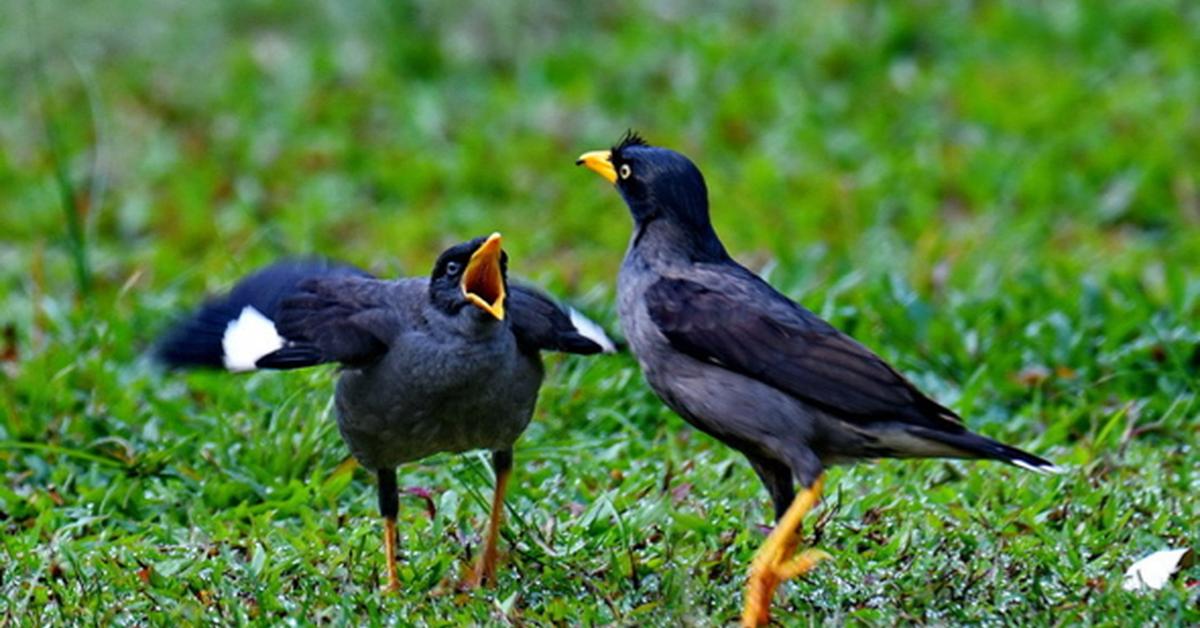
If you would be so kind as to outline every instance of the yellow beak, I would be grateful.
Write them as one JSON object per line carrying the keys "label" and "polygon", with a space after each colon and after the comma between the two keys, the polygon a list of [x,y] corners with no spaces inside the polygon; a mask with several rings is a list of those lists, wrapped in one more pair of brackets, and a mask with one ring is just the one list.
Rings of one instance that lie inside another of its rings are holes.
{"label": "yellow beak", "polygon": [[617,179],[617,174],[614,166],[611,160],[611,151],[605,150],[599,150],[597,151],[591,151],[583,154],[576,160],[576,165],[582,165],[594,171],[611,183],[616,183]]}
{"label": "yellow beak", "polygon": [[506,296],[501,264],[501,234],[493,233],[472,255],[465,270],[461,284],[464,296],[469,302],[492,315],[498,320],[503,320],[505,316],[504,303]]}

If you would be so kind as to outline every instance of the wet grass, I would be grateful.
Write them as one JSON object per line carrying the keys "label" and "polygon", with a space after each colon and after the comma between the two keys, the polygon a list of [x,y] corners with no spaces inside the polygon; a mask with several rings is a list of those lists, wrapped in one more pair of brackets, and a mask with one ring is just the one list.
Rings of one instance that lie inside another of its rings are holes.
{"label": "wet grass", "polygon": [[1121,573],[1152,549],[1200,545],[1200,431],[1196,398],[1200,361],[1200,117],[1200,12],[1187,3],[985,3],[948,7],[822,2],[799,8],[715,3],[702,12],[676,3],[525,4],[520,6],[115,2],[98,5],[10,2],[0,14],[0,411],[0,624],[95,623],[470,623],[709,624],[736,618],[745,569],[771,515],[765,494],[744,461],[668,413],[646,388],[631,357],[552,359],[535,421],[518,446],[501,579],[495,590],[460,594],[451,586],[477,553],[492,481],[482,456],[440,456],[402,469],[402,595],[380,595],[382,558],[371,477],[349,465],[329,412],[332,372],[165,375],[143,355],[173,316],[257,266],[285,254],[321,252],[388,274],[424,273],[445,244],[495,230],[504,231],[514,273],[546,286],[615,329],[612,286],[630,224],[611,189],[571,164],[580,151],[610,145],[627,127],[691,155],[707,174],[717,227],[736,256],[886,357],[981,431],[1054,459],[1072,472],[1044,478],[991,463],[890,462],[833,470],[812,535],[836,559],[783,591],[776,617],[784,623],[1197,624],[1196,567],[1152,595],[1121,591]]}

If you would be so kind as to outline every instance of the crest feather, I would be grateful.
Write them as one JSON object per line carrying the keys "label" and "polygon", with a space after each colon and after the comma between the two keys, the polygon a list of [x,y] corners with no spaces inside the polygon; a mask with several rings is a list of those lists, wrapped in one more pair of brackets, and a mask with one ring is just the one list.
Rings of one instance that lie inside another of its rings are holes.
{"label": "crest feather", "polygon": [[617,154],[627,147],[636,146],[649,146],[649,143],[644,140],[639,134],[631,129],[628,129],[617,145],[612,148],[612,154]]}

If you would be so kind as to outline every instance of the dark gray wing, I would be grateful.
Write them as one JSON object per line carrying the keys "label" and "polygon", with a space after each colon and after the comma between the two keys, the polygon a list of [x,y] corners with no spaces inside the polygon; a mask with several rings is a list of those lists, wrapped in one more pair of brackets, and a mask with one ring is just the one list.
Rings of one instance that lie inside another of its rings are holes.
{"label": "dark gray wing", "polygon": [[767,383],[838,417],[858,422],[901,421],[939,430],[961,431],[961,418],[925,395],[874,353],[793,302],[756,277],[740,269],[703,284],[685,279],[663,278],[648,288],[645,297],[649,316],[675,349],[688,355]]}
{"label": "dark gray wing", "polygon": [[400,315],[391,302],[391,290],[394,283],[368,277],[339,275],[311,277],[302,281],[280,303],[274,321],[278,334],[287,341],[282,347],[257,359],[257,368],[291,369],[333,362],[353,367],[366,366],[380,359],[388,350],[388,343],[400,324]]}
{"label": "dark gray wing", "polygon": [[544,350],[588,355],[598,353],[613,353],[616,349],[615,345],[600,326],[591,321],[575,310],[557,303],[549,296],[534,288],[510,282],[508,287],[507,306],[513,331],[522,352],[532,353]]}
{"label": "dark gray wing", "polygon": [[[242,280],[227,294],[209,300],[196,311],[173,326],[156,345],[155,357],[170,367],[229,368],[233,370],[249,370],[253,368],[253,351],[260,345],[268,349],[279,342],[272,328],[272,322],[278,315],[281,303],[288,297],[294,295],[303,282],[317,278],[370,277],[368,273],[349,265],[323,259],[284,260],[261,269]],[[231,329],[242,333],[230,336]]]}

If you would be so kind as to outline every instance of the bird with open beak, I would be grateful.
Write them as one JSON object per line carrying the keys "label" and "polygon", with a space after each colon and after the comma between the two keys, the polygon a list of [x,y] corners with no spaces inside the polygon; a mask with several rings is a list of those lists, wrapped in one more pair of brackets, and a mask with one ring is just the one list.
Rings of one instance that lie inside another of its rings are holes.
{"label": "bird with open beak", "polygon": [[530,421],[543,375],[541,350],[586,354],[614,351],[614,346],[599,326],[537,290],[507,281],[507,259],[498,233],[453,246],[440,255],[429,277],[381,281],[354,267],[323,261],[281,262],[239,282],[228,295],[212,300],[171,330],[158,345],[157,357],[171,367],[210,367],[238,371],[302,368],[330,362],[342,365],[334,399],[339,430],[352,455],[378,478],[379,511],[386,522],[384,540],[388,590],[400,589],[396,563],[397,466],[437,453],[490,449],[496,484],[483,551],[467,585],[494,581],[504,495],[513,462],[513,445]]}
{"label": "bird with open beak", "polygon": [[795,555],[802,518],[818,502],[826,465],[885,457],[989,458],[1040,472],[1056,469],[1049,461],[968,431],[955,412],[937,403],[874,353],[779,292],[730,257],[710,223],[706,184],[697,166],[676,151],[651,146],[631,133],[612,149],[585,153],[576,161],[615,185],[633,216],[634,232],[618,277],[618,312],[629,346],[659,398],[691,424],[745,455],[772,497],[777,523],[751,564],[742,620],[748,627],[768,622],[772,597],[780,582],[805,573],[828,555],[813,548]]}

